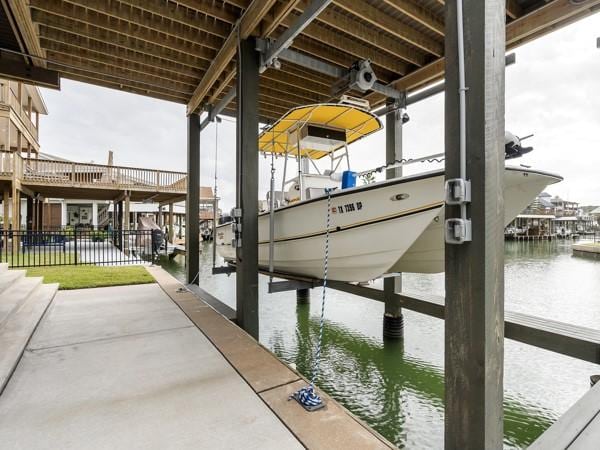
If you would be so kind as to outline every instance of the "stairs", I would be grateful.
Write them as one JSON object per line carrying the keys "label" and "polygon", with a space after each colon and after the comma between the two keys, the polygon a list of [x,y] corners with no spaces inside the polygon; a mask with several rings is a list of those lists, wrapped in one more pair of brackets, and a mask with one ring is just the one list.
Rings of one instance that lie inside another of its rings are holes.
{"label": "stairs", "polygon": [[109,223],[110,218],[109,209],[108,205],[99,205],[98,208],[98,219],[97,228],[100,229],[106,227]]}
{"label": "stairs", "polygon": [[0,264],[0,395],[17,365],[30,338],[51,301],[54,297],[58,288],[58,284],[42,284],[42,277],[25,277],[25,270],[8,270],[8,264]]}

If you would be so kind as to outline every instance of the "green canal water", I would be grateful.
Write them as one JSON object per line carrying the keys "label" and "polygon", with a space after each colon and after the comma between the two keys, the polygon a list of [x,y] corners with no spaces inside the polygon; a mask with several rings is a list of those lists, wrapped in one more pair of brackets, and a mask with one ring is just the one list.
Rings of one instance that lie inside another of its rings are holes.
{"label": "green canal water", "polygon": [[[409,311],[404,311],[405,337],[401,343],[382,340],[382,303],[330,290],[327,294],[326,319],[320,376],[316,384],[400,448],[420,449],[443,448],[444,338],[443,321]],[[555,241],[535,243],[506,242],[506,309],[593,328],[600,328],[600,262],[571,256],[570,243]],[[525,448],[589,389],[589,376],[600,372],[599,366],[515,342],[505,340],[505,448]],[[260,276],[260,341],[280,358],[308,376],[318,333],[321,289],[313,289],[311,305],[296,306],[295,292],[267,294],[267,277]],[[230,306],[235,308],[235,276],[211,276],[211,247],[205,243],[201,259],[200,286]],[[444,274],[428,275],[404,274],[403,279],[404,291],[444,295]],[[184,280],[183,258],[179,256],[172,261],[164,261],[164,267],[178,278]]]}

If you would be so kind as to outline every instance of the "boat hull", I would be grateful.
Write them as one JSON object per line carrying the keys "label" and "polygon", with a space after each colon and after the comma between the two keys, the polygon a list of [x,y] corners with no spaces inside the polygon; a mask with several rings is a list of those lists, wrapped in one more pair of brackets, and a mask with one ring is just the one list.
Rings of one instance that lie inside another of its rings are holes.
{"label": "boat hull", "polygon": [[[444,238],[443,233],[444,211],[444,174],[442,170],[414,176],[410,176],[346,190],[333,192],[331,200],[330,248],[328,266],[329,279],[341,281],[368,281],[386,273],[403,272],[435,273],[444,271]],[[323,278],[327,208],[327,196],[282,207],[275,211],[274,255],[273,262],[275,272],[294,274],[317,278]],[[505,226],[520,213],[548,185],[562,180],[559,176],[520,168],[505,168]],[[269,214],[261,214],[259,218],[259,266],[266,269],[269,265]],[[217,227],[217,247],[219,254],[227,260],[235,260],[235,249],[230,245],[233,236],[230,223]]]}
{"label": "boat hull", "polygon": [[[331,200],[328,271],[329,279],[343,281],[366,281],[380,276],[388,270],[412,244],[439,212],[443,205],[438,190],[438,181],[432,176],[414,176],[333,192]],[[274,271],[284,273],[290,273],[316,278],[323,278],[328,203],[327,196],[296,203],[277,210],[274,215]],[[269,214],[261,214],[259,218],[259,266],[269,268]],[[217,227],[217,247],[219,254],[227,260],[235,259],[234,249],[230,243],[233,236],[230,223]]]}
{"label": "boat hull", "polygon": [[[389,272],[439,273],[445,271],[444,232],[444,209],[442,208],[436,217],[408,250],[391,268]],[[561,181],[561,177],[553,174],[508,166],[505,170],[505,182],[504,197],[505,203],[504,226],[506,226],[519,214],[549,185]],[[443,185],[439,187],[443,192]]]}

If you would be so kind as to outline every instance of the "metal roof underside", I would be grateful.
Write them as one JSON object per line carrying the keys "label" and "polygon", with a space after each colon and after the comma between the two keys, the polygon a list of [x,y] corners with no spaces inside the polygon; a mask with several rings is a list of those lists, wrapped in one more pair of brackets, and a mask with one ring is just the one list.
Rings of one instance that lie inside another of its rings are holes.
{"label": "metal roof underside", "polygon": [[[239,21],[240,35],[277,39],[310,4],[309,0],[26,0],[19,2],[0,0],[8,8],[17,3],[28,5],[29,18],[17,13],[17,29],[34,30],[37,41],[26,45],[28,52],[46,58],[33,63],[58,71],[66,78],[189,105],[188,110],[197,110],[218,102],[235,83],[235,23]],[[444,29],[444,0],[334,0],[293,42],[292,49],[345,69],[357,60],[369,58],[379,80],[400,90],[413,91],[443,77]],[[280,69],[269,69],[261,74],[259,106],[261,119],[277,119],[292,107],[329,101],[332,78],[288,62],[283,62]],[[512,48],[595,12],[600,8],[600,0],[507,0],[507,49]],[[374,107],[386,100],[380,93],[369,92],[362,94]],[[14,48],[11,34],[2,32],[0,42],[1,48]],[[225,110],[225,114],[235,114],[235,98]],[[2,11],[1,21],[6,19],[6,11]]]}

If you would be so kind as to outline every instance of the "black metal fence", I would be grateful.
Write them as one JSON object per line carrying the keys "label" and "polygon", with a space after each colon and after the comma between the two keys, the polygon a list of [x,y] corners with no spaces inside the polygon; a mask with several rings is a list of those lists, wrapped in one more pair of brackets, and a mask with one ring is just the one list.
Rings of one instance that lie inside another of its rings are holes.
{"label": "black metal fence", "polygon": [[66,229],[53,231],[9,230],[0,230],[0,262],[8,263],[12,268],[23,267],[76,265],[125,265],[151,263],[155,262],[160,252],[165,251],[166,247],[163,233],[158,230],[101,230]]}

